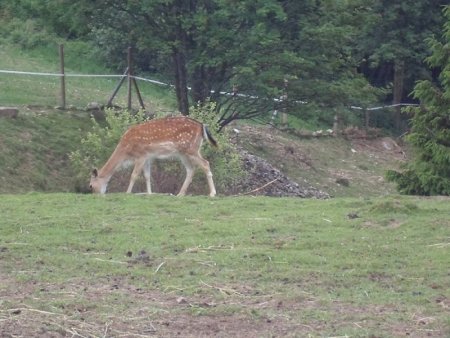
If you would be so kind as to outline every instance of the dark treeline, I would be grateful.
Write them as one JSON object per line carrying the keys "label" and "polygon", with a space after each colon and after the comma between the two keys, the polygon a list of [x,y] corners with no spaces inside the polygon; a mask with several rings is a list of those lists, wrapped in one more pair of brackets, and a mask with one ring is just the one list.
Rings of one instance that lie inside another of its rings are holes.
{"label": "dark treeline", "polygon": [[[275,110],[282,111],[321,123],[331,124],[333,117],[337,114],[350,121],[356,113],[348,108],[353,105],[365,107],[380,103],[412,102],[414,98],[410,95],[416,81],[436,78],[423,61],[430,53],[425,39],[441,33],[444,20],[442,12],[445,1],[439,0],[161,0],[50,0],[46,1],[26,0],[3,0],[0,18],[6,22],[35,22],[37,27],[64,39],[90,41],[107,66],[123,71],[126,51],[129,46],[133,47],[136,67],[142,72],[155,73],[175,84],[179,112],[188,114],[190,104],[210,100],[216,100],[222,127],[234,119],[247,119]],[[220,95],[220,91],[244,95]]]}

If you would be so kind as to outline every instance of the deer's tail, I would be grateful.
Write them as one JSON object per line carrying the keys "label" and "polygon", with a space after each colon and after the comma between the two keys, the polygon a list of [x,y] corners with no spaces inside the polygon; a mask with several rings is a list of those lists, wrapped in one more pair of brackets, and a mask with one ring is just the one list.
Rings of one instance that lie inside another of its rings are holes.
{"label": "deer's tail", "polygon": [[217,141],[214,139],[207,126],[205,125],[203,125],[203,133],[204,139],[208,140],[209,143],[215,147],[219,146],[218,145]]}

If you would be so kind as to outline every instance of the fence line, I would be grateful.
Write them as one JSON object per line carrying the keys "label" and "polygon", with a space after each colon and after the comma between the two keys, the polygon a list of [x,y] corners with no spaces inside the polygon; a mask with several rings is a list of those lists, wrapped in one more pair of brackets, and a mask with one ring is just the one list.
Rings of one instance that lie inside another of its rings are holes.
{"label": "fence line", "polygon": [[[66,73],[63,74],[59,73],[35,72],[30,72],[10,70],[0,70],[0,73],[8,74],[23,75],[45,76],[64,77],[81,77],[104,78],[122,78],[127,77],[127,75],[107,74],[88,74]],[[373,111],[382,109],[389,108],[404,106],[419,106],[418,104],[402,103],[395,104],[373,107],[368,107],[350,106],[349,109],[368,111]],[[138,80],[164,86],[170,87],[174,87],[174,85],[170,84],[160,81],[152,79],[148,79],[143,77],[131,75],[130,77]],[[255,99],[257,97],[240,93],[234,93],[221,91],[219,94],[229,96],[233,96],[246,97]],[[303,101],[295,101],[302,104],[307,104],[307,102]],[[275,101],[281,101],[281,99],[274,98]],[[211,93],[215,93],[214,89]]]}
{"label": "fence line", "polygon": [[375,107],[366,107],[350,106],[351,109],[359,110],[372,111],[387,108],[397,107],[404,106],[419,106],[418,104],[402,103],[399,103],[395,104],[387,105]]}
{"label": "fence line", "polygon": [[104,77],[117,78],[125,76],[123,75],[117,75],[113,74],[109,75],[105,74],[75,74],[67,73],[63,74],[59,73],[52,73],[30,72],[19,71],[7,70],[0,70],[0,73],[12,74],[25,75],[33,75],[62,77],[66,76],[67,77]]}

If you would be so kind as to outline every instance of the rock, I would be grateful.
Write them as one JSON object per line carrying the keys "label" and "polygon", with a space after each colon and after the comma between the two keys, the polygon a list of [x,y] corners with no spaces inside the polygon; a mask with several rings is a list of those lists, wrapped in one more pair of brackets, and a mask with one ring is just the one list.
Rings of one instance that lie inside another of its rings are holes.
{"label": "rock", "polygon": [[95,102],[91,102],[87,104],[86,110],[88,111],[101,110],[103,107],[99,103]]}
{"label": "rock", "polygon": [[350,185],[350,183],[349,179],[345,178],[340,177],[342,178],[336,178],[336,183],[340,185],[345,187],[349,187]]}
{"label": "rock", "polygon": [[251,154],[241,148],[239,151],[244,164],[244,170],[248,173],[247,177],[241,185],[242,193],[247,193],[255,195],[261,195],[281,197],[295,197],[310,198],[325,199],[330,198],[329,194],[313,187],[299,184],[291,180],[280,171],[265,160],[257,156]]}
{"label": "rock", "polygon": [[17,108],[11,107],[0,107],[0,117],[15,118],[17,118],[19,111]]}

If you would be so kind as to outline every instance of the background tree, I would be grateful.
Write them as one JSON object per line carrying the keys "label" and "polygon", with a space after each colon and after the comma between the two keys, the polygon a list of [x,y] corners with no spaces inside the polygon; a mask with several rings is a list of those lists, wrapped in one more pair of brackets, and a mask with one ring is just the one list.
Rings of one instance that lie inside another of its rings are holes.
{"label": "background tree", "polygon": [[433,55],[427,58],[428,65],[441,72],[436,82],[428,80],[420,81],[415,87],[413,96],[421,102],[421,107],[410,111],[414,114],[411,122],[412,128],[408,140],[414,146],[415,159],[406,165],[403,172],[388,172],[388,178],[397,183],[400,192],[410,194],[433,195],[439,194],[450,195],[450,68],[450,6],[447,6],[444,11],[446,19],[441,41],[434,39],[427,40]]}
{"label": "background tree", "polygon": [[[285,14],[275,0],[246,1],[220,0],[207,1],[203,0],[180,1],[176,0],[143,2],[110,0],[110,1],[89,2],[95,9],[96,24],[93,28],[93,36],[108,51],[109,46],[114,46],[119,38],[135,47],[139,66],[144,70],[154,69],[170,78],[174,81],[180,112],[188,114],[190,96],[195,103],[204,102],[209,98],[220,102],[220,92],[232,93],[232,88],[240,87],[241,91],[247,94],[246,100],[239,101],[242,106],[239,115],[233,114],[233,118],[249,117],[261,112],[257,105],[256,95],[259,99],[274,98],[273,88],[262,81],[262,74],[267,72],[278,54],[279,34],[272,26],[275,21],[283,20]],[[109,59],[118,60],[120,52],[116,49],[109,49]],[[221,118],[221,126],[231,121],[225,113]],[[220,108],[228,102],[226,94]],[[265,104],[269,103],[273,106],[272,100],[266,100]],[[138,60],[148,59],[147,64]],[[188,88],[192,89],[189,94]]]}
{"label": "background tree", "polygon": [[[109,0],[105,1],[86,1],[85,11],[95,19],[91,20],[93,38],[106,51],[108,59],[116,63],[124,59],[123,52],[128,44],[134,47],[138,65],[145,71],[154,70],[172,80],[175,86],[179,109],[184,115],[189,113],[189,98],[196,103],[205,102],[209,98],[217,103],[221,128],[235,119],[246,119],[260,116],[277,109],[305,117],[305,111],[318,112],[318,106],[329,112],[319,117],[330,125],[336,109],[349,112],[344,108],[363,100],[375,100],[374,91],[361,74],[356,73],[359,57],[355,52],[360,30],[355,19],[363,13],[355,9],[361,0],[336,3],[332,1],[255,0],[193,0],[189,1],[173,0],[142,2]],[[287,93],[287,100],[276,100]],[[308,102],[307,106],[299,105],[299,101]]]}
{"label": "background tree", "polygon": [[[372,20],[364,27],[366,34],[360,45],[365,53],[366,61],[361,64],[362,71],[373,85],[381,87],[386,86],[391,87],[391,92],[388,98],[394,104],[402,102],[409,102],[413,99],[409,96],[414,87],[414,83],[420,79],[430,79],[431,75],[423,62],[424,58],[430,53],[424,40],[433,34],[438,32],[442,24],[441,10],[446,1],[440,0],[417,0],[413,1],[391,0],[375,0],[371,6]],[[394,123],[397,130],[401,127],[400,106],[395,113]]]}
{"label": "background tree", "polygon": [[[290,78],[288,92],[290,106],[288,111],[292,114],[299,116],[305,120],[314,120],[321,124],[331,125],[335,114],[340,115],[355,122],[355,112],[350,110],[351,105],[365,106],[370,102],[378,101],[378,97],[384,93],[369,84],[362,74],[357,71],[363,57],[359,48],[359,44],[362,38],[363,26],[372,20],[370,11],[368,7],[369,2],[364,0],[352,0],[339,2],[333,1],[281,1],[289,18],[282,28],[285,48],[299,59],[296,65],[289,67],[289,73]],[[308,103],[299,105],[299,101]]]}
{"label": "background tree", "polygon": [[[233,120],[259,117],[275,110],[281,110],[316,124],[330,125],[335,114],[345,117],[352,123],[358,122],[358,115],[348,107],[352,105],[368,106],[383,97],[383,89],[393,82],[394,102],[405,99],[417,79],[432,78],[421,63],[427,52],[422,40],[435,30],[440,19],[439,10],[442,0],[393,1],[381,0],[347,0],[343,1],[321,0],[146,0],[45,0],[3,0],[0,12],[2,16],[16,18],[16,32],[23,20],[31,20],[49,31],[55,32],[65,39],[89,40],[97,47],[101,57],[109,66],[124,71],[127,47],[133,47],[134,63],[139,70],[174,84],[179,111],[188,115],[191,103],[206,102],[209,97],[217,103],[221,128]],[[25,42],[28,46],[39,45],[40,41]]]}

